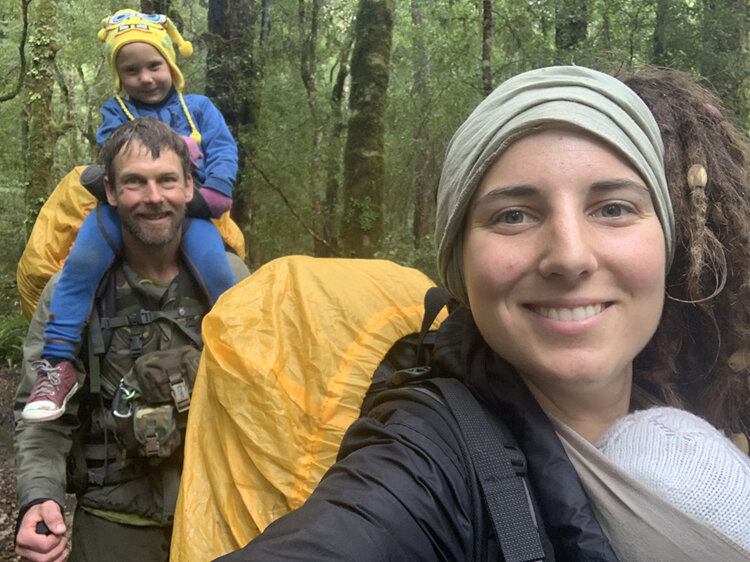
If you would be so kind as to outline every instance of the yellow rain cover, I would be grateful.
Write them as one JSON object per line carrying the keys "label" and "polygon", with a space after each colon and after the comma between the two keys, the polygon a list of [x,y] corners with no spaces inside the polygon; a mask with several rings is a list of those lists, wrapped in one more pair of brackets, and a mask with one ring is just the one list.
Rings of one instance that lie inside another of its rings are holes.
{"label": "yellow rain cover", "polygon": [[318,258],[292,256],[272,261],[223,295],[203,322],[204,349],[193,394],[186,439],[185,462],[172,543],[172,560],[184,561],[209,560],[245,545],[276,518],[301,505],[334,461],[345,430],[357,417],[374,371],[396,339],[420,330],[425,291],[434,284],[421,272],[386,261]]}
{"label": "yellow rain cover", "polygon": [[[87,166],[78,166],[67,174],[56,187],[41,209],[17,268],[17,283],[23,313],[30,318],[33,314],[44,287],[52,275],[61,269],[75,239],[81,224],[85,218],[97,204],[97,199],[85,188],[80,184],[80,175]],[[220,219],[213,220],[226,244],[232,248],[243,260],[245,256],[245,246],[243,234],[226,212]]]}

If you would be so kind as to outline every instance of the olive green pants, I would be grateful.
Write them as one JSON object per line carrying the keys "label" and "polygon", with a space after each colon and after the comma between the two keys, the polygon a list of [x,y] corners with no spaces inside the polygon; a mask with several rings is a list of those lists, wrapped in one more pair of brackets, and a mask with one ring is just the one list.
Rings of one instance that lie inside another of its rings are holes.
{"label": "olive green pants", "polygon": [[78,507],[74,515],[72,537],[72,548],[69,562],[119,561],[126,562],[150,562],[169,561],[172,527],[143,527],[119,524],[90,514]]}

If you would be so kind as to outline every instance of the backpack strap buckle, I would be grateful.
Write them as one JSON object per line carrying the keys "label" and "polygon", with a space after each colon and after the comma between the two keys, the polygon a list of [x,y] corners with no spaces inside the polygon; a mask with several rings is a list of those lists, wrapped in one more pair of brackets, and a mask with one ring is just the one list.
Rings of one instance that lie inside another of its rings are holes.
{"label": "backpack strap buckle", "polygon": [[187,385],[180,371],[173,371],[168,374],[170,390],[177,411],[181,413],[187,411],[190,405],[190,393]]}
{"label": "backpack strap buckle", "polygon": [[158,455],[160,447],[159,440],[154,420],[148,420],[148,426],[144,435],[145,439],[144,445],[146,456],[149,457]]}
{"label": "backpack strap buckle", "polygon": [[400,387],[407,384],[419,382],[430,378],[433,376],[431,367],[427,366],[418,366],[399,370],[394,372],[391,376],[388,386],[392,388],[395,387]]}

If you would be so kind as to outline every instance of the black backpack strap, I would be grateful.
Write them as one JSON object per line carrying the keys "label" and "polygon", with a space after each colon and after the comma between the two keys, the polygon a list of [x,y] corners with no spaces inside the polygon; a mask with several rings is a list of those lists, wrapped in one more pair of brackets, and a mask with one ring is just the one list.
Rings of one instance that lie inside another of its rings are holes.
{"label": "black backpack strap", "polygon": [[112,336],[111,331],[102,329],[101,320],[102,315],[109,311],[114,310],[116,297],[116,281],[114,273],[115,266],[111,266],[99,283],[88,320],[88,376],[90,392],[94,394],[99,394],[101,390],[101,362],[104,354],[109,345]]}
{"label": "black backpack strap", "polygon": [[506,562],[526,562],[543,560],[545,556],[531,499],[525,480],[518,474],[525,474],[525,458],[522,452],[502,440],[497,428],[493,428],[483,408],[467,388],[459,380],[444,378],[433,378],[428,382],[437,387],[456,420],[466,443],[498,543]]}
{"label": "black backpack strap", "polygon": [[418,338],[417,357],[416,365],[425,365],[429,364],[425,355],[425,343],[431,344],[435,342],[427,342],[428,335],[431,327],[441,310],[449,304],[453,299],[451,293],[446,289],[442,287],[432,287],[425,293],[425,311]]}
{"label": "black backpack strap", "polygon": [[439,287],[432,287],[425,293],[425,311],[421,325],[420,332],[406,335],[396,341],[373,373],[370,386],[361,406],[361,415],[365,415],[371,408],[374,400],[382,391],[395,386],[401,386],[400,379],[392,380],[394,374],[404,372],[406,376],[405,380],[412,382],[419,377],[431,376],[429,368],[424,366],[429,365],[430,353],[434,346],[435,332],[430,330],[440,311],[452,301],[452,296],[447,289]]}
{"label": "black backpack strap", "polygon": [[118,247],[114,242],[104,226],[101,216],[100,211],[100,206],[106,204],[100,202],[95,208],[96,217],[100,232],[105,240],[112,250],[117,259],[122,256],[122,248]]}

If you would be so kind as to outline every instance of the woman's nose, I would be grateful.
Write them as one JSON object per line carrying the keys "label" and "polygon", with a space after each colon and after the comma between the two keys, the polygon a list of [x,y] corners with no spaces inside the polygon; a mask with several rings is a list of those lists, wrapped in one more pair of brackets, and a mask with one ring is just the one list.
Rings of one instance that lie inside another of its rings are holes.
{"label": "woman's nose", "polygon": [[597,267],[595,240],[589,224],[583,216],[553,216],[547,226],[547,235],[543,241],[544,246],[541,250],[541,258],[539,262],[540,273],[544,276],[568,279],[574,279],[592,273]]}

